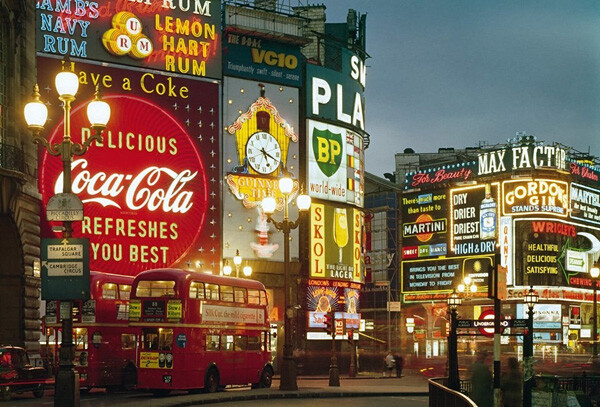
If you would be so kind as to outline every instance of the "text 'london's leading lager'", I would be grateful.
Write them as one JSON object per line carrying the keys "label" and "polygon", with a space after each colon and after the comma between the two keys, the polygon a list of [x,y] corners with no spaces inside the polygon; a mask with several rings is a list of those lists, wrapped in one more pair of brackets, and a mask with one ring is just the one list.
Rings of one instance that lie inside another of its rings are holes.
{"label": "text 'london's leading lager'", "polygon": [[482,201],[480,207],[480,240],[490,240],[496,238],[497,222],[497,204],[491,195],[491,188],[490,184],[485,184],[485,197]]}

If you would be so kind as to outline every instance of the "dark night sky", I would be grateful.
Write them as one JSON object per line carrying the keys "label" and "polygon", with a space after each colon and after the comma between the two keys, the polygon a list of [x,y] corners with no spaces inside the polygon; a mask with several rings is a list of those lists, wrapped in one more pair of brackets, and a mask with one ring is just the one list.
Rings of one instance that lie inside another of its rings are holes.
{"label": "dark night sky", "polygon": [[501,0],[368,0],[324,0],[328,23],[345,22],[348,8],[367,15],[367,51],[371,57],[368,61],[366,97],[366,128],[371,137],[371,145],[366,154],[366,170],[380,176],[394,170],[394,154],[410,147],[419,152],[434,152],[439,147],[461,147],[503,143],[517,132],[525,131],[548,143],[557,142],[600,157],[600,2],[596,0]]}

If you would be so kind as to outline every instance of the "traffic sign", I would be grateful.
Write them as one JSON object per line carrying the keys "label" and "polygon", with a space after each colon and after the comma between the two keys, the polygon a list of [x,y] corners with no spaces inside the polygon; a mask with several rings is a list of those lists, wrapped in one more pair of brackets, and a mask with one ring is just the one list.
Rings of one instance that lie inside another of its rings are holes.
{"label": "traffic sign", "polygon": [[42,266],[41,274],[42,284],[42,300],[89,300],[89,238],[51,238],[42,240],[42,250],[41,254]]}
{"label": "traffic sign", "polygon": [[83,204],[79,197],[72,193],[58,193],[51,197],[48,201],[46,209],[46,216],[48,221],[79,221],[83,220]]}

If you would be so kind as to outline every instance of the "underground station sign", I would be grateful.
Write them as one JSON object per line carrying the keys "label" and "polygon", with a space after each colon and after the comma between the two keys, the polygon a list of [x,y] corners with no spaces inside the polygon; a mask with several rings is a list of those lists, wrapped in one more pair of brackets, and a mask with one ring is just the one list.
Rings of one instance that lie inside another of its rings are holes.
{"label": "underground station sign", "polygon": [[41,255],[42,265],[41,273],[42,291],[42,300],[85,300],[89,299],[90,284],[89,279],[89,238],[47,238],[42,240],[42,251]]}
{"label": "underground station sign", "polygon": [[[487,311],[482,313],[479,319],[473,320],[461,319],[457,321],[457,329],[470,329],[475,328],[479,330],[479,334],[490,338],[494,336],[494,315],[493,311]],[[527,319],[501,319],[500,323],[501,333],[503,332],[505,328],[527,328]],[[467,334],[471,336],[471,333]]]}

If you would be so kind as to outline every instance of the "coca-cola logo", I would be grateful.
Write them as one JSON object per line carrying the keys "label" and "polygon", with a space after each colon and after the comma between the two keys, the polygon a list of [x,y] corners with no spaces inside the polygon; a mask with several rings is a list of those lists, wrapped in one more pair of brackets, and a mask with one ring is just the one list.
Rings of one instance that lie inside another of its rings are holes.
{"label": "coca-cola logo", "polygon": [[[101,145],[93,144],[83,156],[74,156],[71,164],[72,192],[78,195],[84,204],[84,221],[74,223],[74,236],[90,237],[90,268],[106,272],[134,275],[146,269],[176,265],[193,247],[205,224],[208,210],[209,188],[204,164],[197,147],[186,128],[166,111],[150,101],[132,96],[119,95],[104,97],[112,106],[112,114]],[[40,189],[44,206],[52,195],[63,191],[63,170],[61,160],[43,151],[40,163]],[[71,134],[73,141],[80,142],[91,135],[83,104],[71,113]],[[64,138],[62,121],[54,129],[48,140],[53,144],[58,143]]]}

